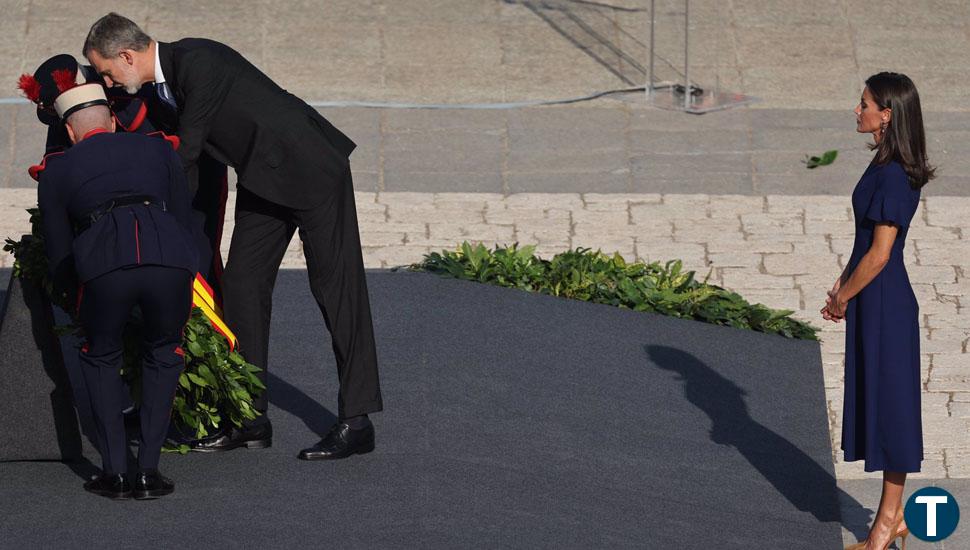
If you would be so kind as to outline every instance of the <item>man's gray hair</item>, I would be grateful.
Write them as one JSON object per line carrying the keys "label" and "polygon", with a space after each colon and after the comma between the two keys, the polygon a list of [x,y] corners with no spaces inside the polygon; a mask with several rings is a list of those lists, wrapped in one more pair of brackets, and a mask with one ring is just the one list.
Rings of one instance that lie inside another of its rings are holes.
{"label": "man's gray hair", "polygon": [[95,22],[90,29],[84,44],[82,53],[86,58],[92,50],[100,56],[107,59],[117,56],[123,48],[141,52],[149,46],[151,39],[139,26],[129,19],[112,11]]}

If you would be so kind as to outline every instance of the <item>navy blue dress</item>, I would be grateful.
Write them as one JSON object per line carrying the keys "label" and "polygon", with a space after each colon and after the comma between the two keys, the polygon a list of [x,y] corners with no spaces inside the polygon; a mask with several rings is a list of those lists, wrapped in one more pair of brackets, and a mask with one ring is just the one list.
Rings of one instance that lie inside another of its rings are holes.
{"label": "navy blue dress", "polygon": [[923,454],[921,419],[921,400],[918,304],[904,265],[903,250],[909,226],[918,206],[921,191],[911,188],[902,166],[893,161],[885,165],[870,165],[855,188],[852,199],[856,230],[853,251],[848,265],[850,274],[872,245],[875,227],[878,222],[889,222],[899,227],[889,261],[883,269],[847,306],[846,317],[845,385],[842,447],[846,461],[865,460],[865,471],[919,472]]}

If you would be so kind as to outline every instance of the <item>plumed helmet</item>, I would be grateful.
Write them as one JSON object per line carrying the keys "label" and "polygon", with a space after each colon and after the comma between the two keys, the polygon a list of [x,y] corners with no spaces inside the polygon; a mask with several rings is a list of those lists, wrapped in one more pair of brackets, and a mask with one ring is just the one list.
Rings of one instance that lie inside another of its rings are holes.
{"label": "plumed helmet", "polygon": [[37,115],[39,120],[46,125],[54,124],[78,109],[97,104],[108,105],[101,78],[89,67],[80,65],[74,57],[68,54],[59,54],[43,62],[33,74],[23,74],[18,81],[18,87],[26,97],[37,105]]}

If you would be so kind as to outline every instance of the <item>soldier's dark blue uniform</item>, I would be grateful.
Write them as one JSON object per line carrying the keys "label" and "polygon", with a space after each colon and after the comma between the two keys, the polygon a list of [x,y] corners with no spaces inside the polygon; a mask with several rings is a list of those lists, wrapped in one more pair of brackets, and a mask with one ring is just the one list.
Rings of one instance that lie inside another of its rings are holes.
{"label": "soldier's dark blue uniform", "polygon": [[[206,184],[198,189],[189,189],[193,204],[195,225],[193,231],[199,253],[199,273],[214,291],[221,303],[221,278],[223,262],[219,250],[222,234],[224,209],[227,193],[226,166],[215,161],[210,157],[204,156],[200,159],[198,179]],[[92,67],[78,64],[76,59],[68,54],[58,54],[46,60],[33,75],[38,87],[32,101],[37,102],[37,118],[48,127],[44,156],[39,165],[31,167],[30,173],[36,180],[45,167],[47,155],[60,153],[70,148],[71,144],[65,124],[54,111],[53,103],[60,92],[53,81],[52,74],[56,71],[67,71],[78,81],[103,84],[103,80]],[[146,86],[146,92],[132,96],[120,88],[104,89],[119,132],[154,134],[160,131],[148,115],[148,108],[144,97],[153,86]]]}
{"label": "soldier's dark blue uniform", "polygon": [[138,455],[139,469],[157,470],[160,449],[168,427],[173,396],[184,363],[180,346],[183,328],[191,312],[191,285],[199,260],[190,218],[190,199],[182,164],[168,141],[152,136],[94,130],[64,153],[48,157],[39,182],[38,193],[48,257],[57,281],[73,267],[82,286],[78,299],[79,319],[88,341],[80,353],[81,367],[92,402],[105,475],[126,473],[126,439],[122,416],[124,390],[119,371],[122,361],[122,334],[133,306],[139,305],[145,321],[141,417],[142,439]]}

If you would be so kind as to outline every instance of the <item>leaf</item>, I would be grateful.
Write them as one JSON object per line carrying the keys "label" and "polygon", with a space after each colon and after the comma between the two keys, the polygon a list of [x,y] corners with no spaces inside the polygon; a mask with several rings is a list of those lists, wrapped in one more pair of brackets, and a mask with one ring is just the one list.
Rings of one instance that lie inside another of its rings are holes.
{"label": "leaf", "polygon": [[202,346],[196,341],[189,340],[191,341],[186,342],[186,348],[193,357],[200,358],[204,356],[204,352]]}
{"label": "leaf", "polygon": [[206,381],[208,385],[213,386],[217,386],[218,382],[215,376],[207,365],[201,364],[198,368],[198,374]]}
{"label": "leaf", "polygon": [[814,169],[819,166],[824,166],[831,165],[836,159],[838,155],[838,150],[828,150],[820,156],[810,156],[806,155],[806,159],[802,161],[808,169]]}
{"label": "leaf", "polygon": [[[195,374],[196,373],[187,372],[186,375],[191,382],[199,386],[205,387],[209,385],[203,378]],[[204,408],[205,411],[209,408],[203,404],[199,404]]]}

